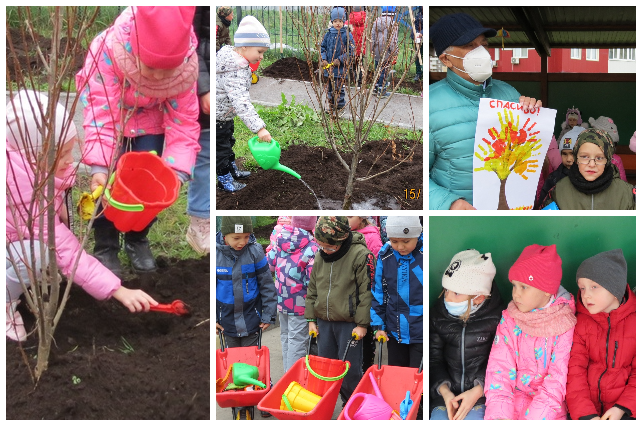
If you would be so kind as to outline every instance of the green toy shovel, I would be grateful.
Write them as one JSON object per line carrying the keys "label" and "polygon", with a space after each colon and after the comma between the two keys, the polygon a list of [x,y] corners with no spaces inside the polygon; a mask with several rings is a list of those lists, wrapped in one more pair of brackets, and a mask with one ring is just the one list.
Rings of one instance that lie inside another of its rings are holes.
{"label": "green toy shovel", "polygon": [[280,164],[279,162],[281,154],[281,148],[278,142],[272,138],[271,142],[260,142],[258,136],[253,136],[248,142],[249,149],[257,162],[263,169],[272,169],[281,171],[290,174],[298,179],[302,179],[300,175],[291,169]]}

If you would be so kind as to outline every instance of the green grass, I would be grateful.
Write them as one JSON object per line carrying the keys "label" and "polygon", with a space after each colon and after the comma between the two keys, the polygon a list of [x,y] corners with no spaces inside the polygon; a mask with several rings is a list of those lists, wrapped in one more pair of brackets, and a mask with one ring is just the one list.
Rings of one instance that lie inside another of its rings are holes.
{"label": "green grass", "polygon": [[[331,146],[327,140],[325,133],[320,122],[312,120],[305,120],[303,124],[294,128],[282,126],[281,121],[280,107],[268,107],[261,105],[254,105],[259,115],[265,122],[266,126],[273,138],[277,140],[284,150],[291,145],[302,144],[306,146],[316,146],[330,148]],[[237,115],[234,122],[234,136],[236,140],[234,151],[237,157],[245,158],[244,167],[250,169],[255,170],[259,168],[248,147],[247,141],[255,135],[246,126]],[[374,123],[367,140],[380,140],[397,138],[422,141],[422,131],[414,131],[386,125],[381,123]],[[342,120],[341,124],[348,138],[354,132],[353,125],[350,121]]]}
{"label": "green grass", "polygon": [[257,216],[256,219],[256,223],[255,227],[258,228],[266,227],[266,226],[275,224],[277,220],[277,217],[273,216]]}

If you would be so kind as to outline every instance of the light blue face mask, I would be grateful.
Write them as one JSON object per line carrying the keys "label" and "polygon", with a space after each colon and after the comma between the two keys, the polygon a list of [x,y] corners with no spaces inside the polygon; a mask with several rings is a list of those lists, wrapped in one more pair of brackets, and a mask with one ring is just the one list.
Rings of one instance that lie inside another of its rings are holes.
{"label": "light blue face mask", "polygon": [[[448,312],[452,315],[457,317],[461,316],[467,312],[468,306],[468,301],[458,302],[449,302],[445,300],[445,306]],[[476,305],[471,304],[471,314],[473,314],[482,304]],[[475,300],[479,295],[475,297],[470,301]]]}

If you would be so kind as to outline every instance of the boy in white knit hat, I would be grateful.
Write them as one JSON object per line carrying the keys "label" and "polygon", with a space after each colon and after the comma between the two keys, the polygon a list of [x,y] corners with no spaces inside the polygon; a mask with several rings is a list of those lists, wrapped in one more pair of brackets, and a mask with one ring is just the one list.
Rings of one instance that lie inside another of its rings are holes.
{"label": "boy in white knit hat", "polygon": [[431,420],[483,420],[485,408],[484,387],[486,368],[497,326],[501,317],[503,306],[497,286],[493,282],[496,272],[490,253],[482,254],[476,250],[470,249],[456,254],[443,274],[442,284],[444,297],[440,296],[431,310],[429,319],[430,405],[433,409],[430,416]]}
{"label": "boy in white knit hat", "polygon": [[259,117],[252,104],[249,93],[251,82],[251,71],[249,64],[255,64],[263,59],[263,54],[269,49],[270,43],[269,35],[263,25],[254,16],[247,16],[242,19],[234,35],[234,46],[227,45],[222,47],[216,54],[216,160],[218,187],[227,192],[236,192],[247,185],[238,181],[250,177],[250,172],[239,170],[235,162],[235,154],[232,149],[235,143],[234,132],[234,118],[237,114],[249,129],[258,135],[261,141],[270,142],[271,136],[263,120]]}

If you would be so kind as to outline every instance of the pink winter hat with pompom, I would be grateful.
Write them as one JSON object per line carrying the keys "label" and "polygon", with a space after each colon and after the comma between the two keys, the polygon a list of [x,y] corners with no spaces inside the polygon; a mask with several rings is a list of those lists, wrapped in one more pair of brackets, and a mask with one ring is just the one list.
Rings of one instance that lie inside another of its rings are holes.
{"label": "pink winter hat with pompom", "polygon": [[191,29],[195,12],[195,6],[137,6],[133,11],[135,22],[131,32],[131,43],[132,51],[140,60],[146,66],[157,69],[175,69],[185,62],[190,46]]}
{"label": "pink winter hat with pompom", "polygon": [[315,230],[317,220],[317,216],[292,216],[291,223],[292,227],[296,228],[300,228],[311,232]]}
{"label": "pink winter hat with pompom", "polygon": [[509,271],[508,278],[510,282],[517,281],[536,288],[544,292],[554,295],[556,294],[560,285],[562,276],[562,262],[560,256],[557,254],[556,245],[544,246],[535,244],[525,247],[520,255]]}

